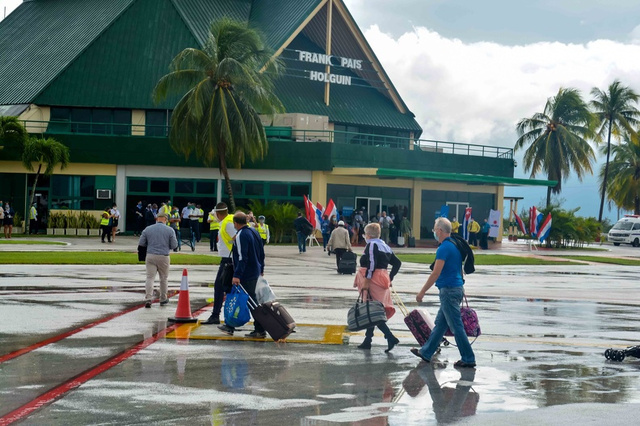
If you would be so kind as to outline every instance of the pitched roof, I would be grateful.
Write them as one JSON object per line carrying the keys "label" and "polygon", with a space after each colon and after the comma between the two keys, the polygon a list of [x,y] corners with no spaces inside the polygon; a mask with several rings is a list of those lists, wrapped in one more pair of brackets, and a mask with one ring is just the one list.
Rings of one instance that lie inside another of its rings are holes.
{"label": "pitched roof", "polygon": [[[327,20],[324,10],[311,20],[312,14],[324,5],[324,0],[32,0],[25,2],[0,23],[0,80],[17,83],[0,86],[0,105],[37,103],[47,105],[148,109],[172,109],[178,98],[168,99],[160,105],[152,103],[151,94],[154,85],[168,70],[168,65],[175,55],[186,47],[202,45],[206,40],[210,23],[224,16],[245,21],[262,32],[268,45],[276,51],[290,41],[292,46],[303,45],[305,49],[322,52],[324,48],[319,33]],[[418,134],[422,131],[410,112],[400,112],[393,102],[399,98],[393,87],[382,82],[374,87],[367,83],[349,86],[331,85],[331,101],[328,107],[323,102],[324,84],[303,78],[283,77],[277,83],[277,92],[288,112],[328,115],[332,122],[410,130]],[[359,29],[345,26],[344,20],[335,18],[342,25],[334,43],[338,55],[356,55],[356,49],[364,49],[369,56],[375,58],[369,47],[350,47],[345,45],[355,44],[355,38],[363,39]],[[351,74],[355,77],[363,77],[358,71],[340,70],[341,74]],[[39,28],[32,33],[25,33],[23,28]],[[307,28],[298,34],[306,20]],[[359,35],[348,35],[356,29]],[[317,41],[311,41],[315,30]]]}

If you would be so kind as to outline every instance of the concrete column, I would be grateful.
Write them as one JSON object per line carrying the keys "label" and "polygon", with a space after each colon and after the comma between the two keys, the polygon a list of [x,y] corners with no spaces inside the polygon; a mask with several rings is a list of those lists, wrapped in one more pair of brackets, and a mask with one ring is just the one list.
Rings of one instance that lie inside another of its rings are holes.
{"label": "concrete column", "polygon": [[116,172],[116,177],[115,194],[114,199],[117,205],[121,215],[121,218],[119,224],[119,228],[122,232],[126,232],[126,214],[127,210],[126,199],[127,189],[126,185],[127,181],[126,176],[126,165],[117,165]]}
{"label": "concrete column", "polygon": [[418,241],[421,237],[421,228],[421,210],[422,190],[422,186],[420,181],[414,180],[413,183],[411,195],[411,226],[413,231],[413,235]]}
{"label": "concrete column", "polygon": [[501,210],[499,229],[499,234],[497,238],[496,237],[496,242],[502,242],[503,234],[503,222],[502,218],[504,214],[502,210],[504,205],[504,186],[497,186],[496,191],[496,209]]}
{"label": "concrete column", "polygon": [[311,188],[311,192],[310,196],[314,203],[320,202],[324,207],[328,201],[327,190],[327,178],[325,172],[321,171],[312,171]]}

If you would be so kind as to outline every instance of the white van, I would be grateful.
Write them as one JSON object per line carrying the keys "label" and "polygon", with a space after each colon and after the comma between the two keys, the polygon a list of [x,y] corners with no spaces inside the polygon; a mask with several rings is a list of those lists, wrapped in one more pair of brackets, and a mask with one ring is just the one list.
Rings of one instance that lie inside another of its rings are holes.
{"label": "white van", "polygon": [[608,241],[613,242],[614,246],[619,246],[621,243],[630,244],[636,247],[640,246],[640,215],[625,215],[625,217],[619,220],[611,229],[608,234]]}

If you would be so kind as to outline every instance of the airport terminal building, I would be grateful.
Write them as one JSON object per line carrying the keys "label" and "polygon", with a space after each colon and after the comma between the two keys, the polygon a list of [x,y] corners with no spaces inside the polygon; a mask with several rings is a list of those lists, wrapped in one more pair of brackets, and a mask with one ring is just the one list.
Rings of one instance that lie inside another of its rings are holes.
{"label": "airport terminal building", "polygon": [[[137,201],[156,202],[170,198],[180,207],[191,201],[201,203],[206,211],[227,197],[219,169],[203,167],[196,157],[187,161],[170,148],[167,133],[175,98],[156,105],[150,95],[175,55],[186,48],[203,46],[211,22],[224,16],[241,20],[260,30],[270,48],[282,59],[287,71],[276,83],[276,91],[287,112],[263,119],[269,141],[268,154],[260,162],[247,162],[242,169],[230,169],[237,206],[244,206],[250,199],[287,201],[302,206],[303,194],[324,205],[331,197],[341,211],[365,208],[370,216],[381,210],[410,217],[416,237],[429,237],[435,215],[442,205],[450,205],[450,216],[462,217],[465,207],[472,206],[476,220],[486,218],[490,209],[502,209],[504,185],[546,185],[555,183],[513,178],[515,168],[512,149],[420,139],[423,132],[341,0],[26,0],[0,24],[0,115],[20,117],[31,134],[53,137],[71,148],[71,166],[40,179],[36,192],[40,210],[101,210],[115,200],[126,219],[125,228],[131,229],[134,220],[133,209]],[[12,201],[17,211],[24,213],[34,176],[23,168],[18,150],[0,150],[0,198]]]}

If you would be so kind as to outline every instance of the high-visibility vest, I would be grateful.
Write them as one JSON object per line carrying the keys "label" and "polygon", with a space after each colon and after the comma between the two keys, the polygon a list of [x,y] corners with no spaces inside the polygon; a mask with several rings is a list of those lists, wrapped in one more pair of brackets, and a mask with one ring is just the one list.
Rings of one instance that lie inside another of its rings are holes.
{"label": "high-visibility vest", "polygon": [[173,222],[173,224],[166,222],[171,225],[175,225],[175,229],[179,230],[180,228],[180,219],[181,219],[179,211],[171,214],[170,219],[178,219],[178,221],[177,222]]}
{"label": "high-visibility vest", "polygon": [[[108,226],[109,224],[109,213],[105,212],[102,215],[101,224],[100,222],[101,226]],[[106,214],[106,218],[105,216]]]}
{"label": "high-visibility vest", "polygon": [[216,230],[217,230],[220,228],[220,224],[217,219],[214,215],[210,213],[208,216],[208,220],[212,221],[210,223],[209,221],[210,229],[211,231]]}
{"label": "high-visibility vest", "polygon": [[35,207],[33,205],[30,210],[30,220],[35,220],[37,216],[37,211]]}
{"label": "high-visibility vest", "polygon": [[480,226],[477,221],[474,221],[470,223],[468,228],[469,232],[476,233],[480,231]]}
{"label": "high-visibility vest", "polygon": [[200,217],[198,218],[198,222],[203,223],[203,221],[204,211],[201,209],[197,209],[197,213]]}
{"label": "high-visibility vest", "polygon": [[265,240],[267,239],[268,229],[268,225],[266,224],[262,224],[258,223],[256,227],[257,230],[261,238],[261,239]]}
{"label": "high-visibility vest", "polygon": [[228,214],[225,218],[220,221],[220,230],[219,234],[220,238],[227,248],[231,251],[233,243],[232,236],[228,234],[226,228],[228,223],[233,222],[233,216]]}

